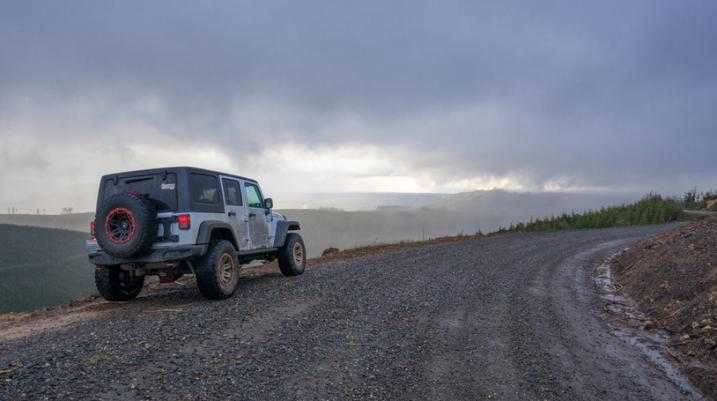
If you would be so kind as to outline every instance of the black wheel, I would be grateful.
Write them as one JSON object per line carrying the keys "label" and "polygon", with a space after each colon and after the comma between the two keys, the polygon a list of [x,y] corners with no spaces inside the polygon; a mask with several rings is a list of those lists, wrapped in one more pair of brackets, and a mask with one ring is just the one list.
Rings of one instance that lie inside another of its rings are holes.
{"label": "black wheel", "polygon": [[103,251],[110,255],[117,257],[131,257],[147,251],[157,237],[156,208],[147,201],[133,194],[116,194],[106,199],[100,206],[96,216],[96,239]]}
{"label": "black wheel", "polygon": [[295,233],[288,233],[286,239],[285,244],[278,250],[278,262],[281,273],[285,276],[296,276],[301,274],[305,271],[306,257],[306,249],[303,240],[299,234]]}
{"label": "black wheel", "polygon": [[128,301],[137,297],[143,288],[145,276],[132,276],[129,272],[123,271],[117,266],[97,266],[95,270],[95,281],[97,290],[102,297],[109,301]]}
{"label": "black wheel", "polygon": [[207,254],[201,258],[195,267],[195,271],[197,284],[200,291],[206,298],[213,299],[225,299],[232,296],[236,290],[239,278],[239,269],[236,250],[231,242],[225,240],[221,240],[212,245]]}

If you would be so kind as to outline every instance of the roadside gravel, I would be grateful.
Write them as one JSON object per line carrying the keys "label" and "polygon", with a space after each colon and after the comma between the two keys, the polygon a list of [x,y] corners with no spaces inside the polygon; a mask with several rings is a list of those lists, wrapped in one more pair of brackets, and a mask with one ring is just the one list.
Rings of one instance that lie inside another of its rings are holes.
{"label": "roadside gravel", "polygon": [[314,262],[303,276],[286,279],[276,272],[245,277],[234,299],[217,302],[202,300],[193,286],[158,292],[61,328],[10,340],[0,339],[0,400],[48,399],[57,400],[184,400],[388,399],[623,400],[691,400],[637,349],[613,334],[609,325],[600,317],[601,305],[591,288],[592,269],[611,252],[640,238],[666,230],[666,226],[501,236],[400,249],[374,255]]}

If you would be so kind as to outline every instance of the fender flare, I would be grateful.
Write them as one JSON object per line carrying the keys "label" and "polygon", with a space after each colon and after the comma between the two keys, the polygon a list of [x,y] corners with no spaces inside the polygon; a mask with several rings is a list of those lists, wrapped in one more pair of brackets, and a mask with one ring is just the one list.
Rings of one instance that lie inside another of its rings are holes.
{"label": "fender flare", "polygon": [[288,231],[293,231],[300,230],[300,225],[298,221],[283,220],[276,223],[276,230],[274,242],[274,247],[279,248],[283,246],[285,242]]}
{"label": "fender flare", "polygon": [[233,229],[231,225],[222,221],[208,220],[201,223],[198,232],[197,237],[196,244],[209,244],[211,239],[212,232],[216,229],[228,229],[231,239],[235,247],[237,247],[238,243],[235,237]]}

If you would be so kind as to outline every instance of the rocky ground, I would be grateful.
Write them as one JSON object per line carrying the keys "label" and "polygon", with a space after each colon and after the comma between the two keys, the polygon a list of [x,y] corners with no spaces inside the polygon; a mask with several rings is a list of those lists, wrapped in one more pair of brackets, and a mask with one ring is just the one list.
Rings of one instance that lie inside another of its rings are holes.
{"label": "rocky ground", "polygon": [[57,400],[184,400],[328,399],[673,400],[702,399],[699,394],[686,387],[623,337],[602,317],[606,305],[593,288],[595,267],[620,248],[669,228],[664,226],[534,234],[514,234],[395,248],[344,257],[335,256],[313,262],[304,275],[285,279],[269,266],[249,271],[234,298],[219,302],[203,301],[193,285],[173,286],[149,293],[132,303],[112,304],[89,300],[64,309],[5,318],[0,329],[0,400],[50,399]]}
{"label": "rocky ground", "polygon": [[649,330],[665,330],[670,334],[673,347],[677,350],[683,366],[693,381],[706,393],[717,399],[717,217],[711,217],[690,223],[652,238],[640,242],[616,258],[614,263],[616,276],[624,291],[637,302],[640,308],[651,320],[646,323]]}

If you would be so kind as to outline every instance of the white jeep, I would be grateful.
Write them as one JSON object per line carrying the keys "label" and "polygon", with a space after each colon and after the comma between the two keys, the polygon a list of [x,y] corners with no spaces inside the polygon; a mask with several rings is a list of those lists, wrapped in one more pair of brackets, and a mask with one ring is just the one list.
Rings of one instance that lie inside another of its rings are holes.
{"label": "white jeep", "polygon": [[101,179],[95,219],[91,224],[91,239],[86,242],[90,261],[96,265],[95,278],[98,291],[106,300],[123,301],[134,299],[141,291],[146,275],[158,275],[161,282],[172,282],[184,274],[194,274],[200,291],[206,298],[221,299],[230,297],[237,289],[240,266],[254,260],[270,261],[276,259],[284,276],[295,276],[303,273],[306,261],[306,249],[301,237],[296,231],[300,229],[299,223],[272,211],[273,203],[272,198],[264,198],[256,180],[234,175],[190,167],[173,167],[105,175]]}

